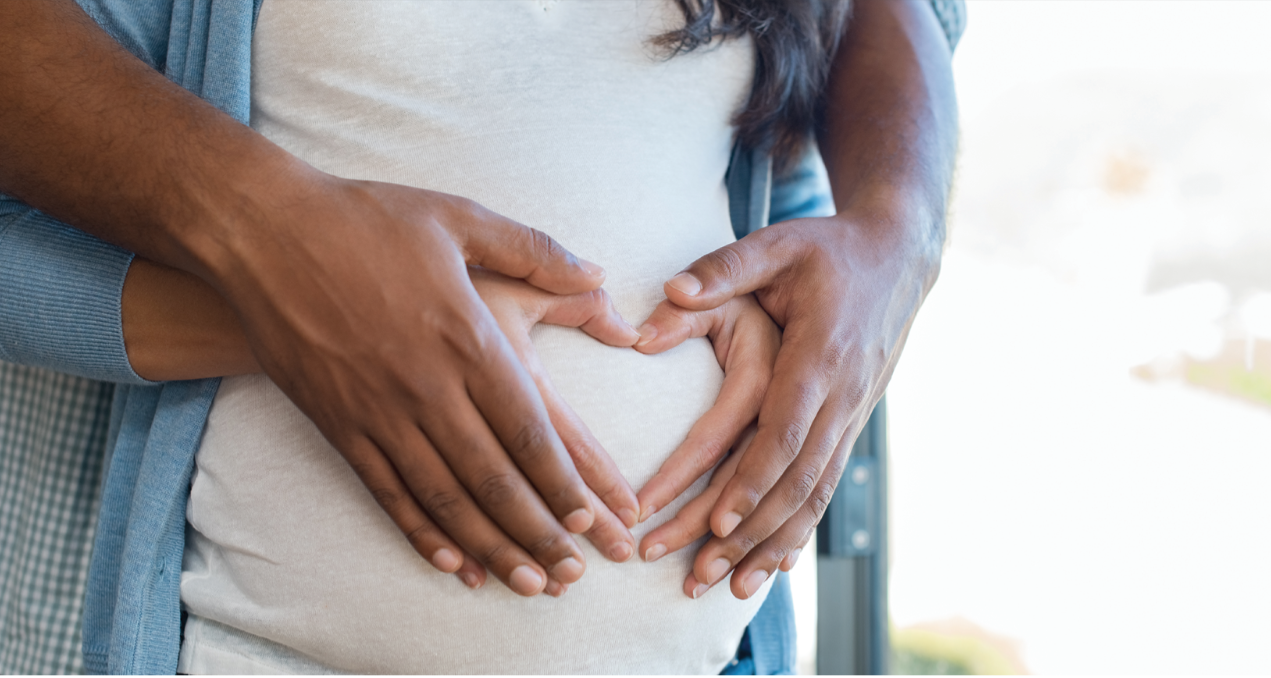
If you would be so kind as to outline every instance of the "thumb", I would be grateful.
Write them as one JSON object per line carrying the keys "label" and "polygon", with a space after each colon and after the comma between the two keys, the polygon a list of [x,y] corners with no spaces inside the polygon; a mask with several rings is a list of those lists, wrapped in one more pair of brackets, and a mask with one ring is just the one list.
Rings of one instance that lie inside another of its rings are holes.
{"label": "thumb", "polygon": [[691,310],[707,310],[719,307],[731,299],[768,286],[782,270],[781,257],[775,256],[774,248],[780,245],[779,232],[775,227],[768,227],[750,234],[740,240],[720,248],[702,257],[664,284],[664,292],[672,303]]}
{"label": "thumb", "polygon": [[521,279],[538,288],[556,294],[575,294],[598,289],[605,279],[605,272],[599,265],[580,259],[544,232],[529,227],[474,204],[473,209],[477,212],[470,228],[464,229],[464,248],[467,264],[492,270],[510,277]]}

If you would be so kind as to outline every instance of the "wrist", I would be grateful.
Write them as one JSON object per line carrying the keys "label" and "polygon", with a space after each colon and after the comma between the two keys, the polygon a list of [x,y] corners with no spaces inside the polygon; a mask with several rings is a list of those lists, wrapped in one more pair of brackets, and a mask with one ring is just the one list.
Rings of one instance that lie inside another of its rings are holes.
{"label": "wrist", "polygon": [[216,156],[193,171],[184,172],[176,187],[177,199],[169,202],[161,220],[170,248],[164,263],[192,273],[221,291],[241,272],[254,248],[253,243],[269,232],[270,225],[284,209],[302,204],[314,192],[313,185],[327,176],[273,144],[252,130],[244,128],[228,148],[218,147]]}
{"label": "wrist", "polygon": [[145,379],[163,381],[216,377],[252,373],[260,370],[235,314],[218,294],[204,282],[187,273],[135,257],[126,278],[122,298],[122,326],[126,351],[134,371]]}
{"label": "wrist", "polygon": [[945,200],[941,197],[932,198],[927,190],[886,185],[856,191],[832,218],[839,222],[846,236],[852,239],[854,247],[867,246],[880,264],[887,264],[899,274],[924,280],[928,291],[938,274],[944,249],[946,226]]}

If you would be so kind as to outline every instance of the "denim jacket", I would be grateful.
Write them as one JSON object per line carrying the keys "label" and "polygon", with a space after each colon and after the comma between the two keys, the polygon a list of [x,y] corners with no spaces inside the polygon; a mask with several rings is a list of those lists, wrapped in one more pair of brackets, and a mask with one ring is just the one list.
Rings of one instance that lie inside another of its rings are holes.
{"label": "denim jacket", "polygon": [[[86,668],[93,673],[172,673],[176,670],[181,631],[179,589],[185,534],[185,513],[194,458],[219,379],[158,383],[146,381],[131,369],[124,346],[120,308],[121,292],[132,254],[59,222],[10,197],[0,195],[0,360],[38,366],[115,383],[101,511],[88,582],[83,635]],[[261,0],[77,0],[90,16],[136,57],[246,125],[249,121],[251,39]],[[834,212],[824,168],[814,151],[790,174],[773,183],[770,160],[762,154],[738,148],[726,178],[737,237],[769,223]],[[763,673],[790,667],[793,651],[793,626],[787,598],[749,631],[755,669]],[[962,0],[931,0],[952,46],[961,34],[964,14]]]}

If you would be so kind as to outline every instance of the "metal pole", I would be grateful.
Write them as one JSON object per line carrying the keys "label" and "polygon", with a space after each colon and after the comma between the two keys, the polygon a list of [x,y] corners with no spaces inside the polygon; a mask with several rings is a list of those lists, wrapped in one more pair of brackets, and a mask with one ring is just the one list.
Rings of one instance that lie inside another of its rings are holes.
{"label": "metal pole", "polygon": [[818,634],[817,671],[822,674],[884,674],[888,672],[890,650],[888,624],[887,569],[886,471],[887,465],[886,410],[885,401],[879,403],[856,441],[842,479],[818,528]]}

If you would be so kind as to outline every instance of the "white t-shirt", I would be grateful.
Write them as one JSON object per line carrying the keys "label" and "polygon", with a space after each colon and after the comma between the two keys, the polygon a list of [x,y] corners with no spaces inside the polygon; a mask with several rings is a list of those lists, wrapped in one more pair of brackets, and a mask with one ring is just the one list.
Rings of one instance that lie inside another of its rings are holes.
{"label": "white t-shirt", "polygon": [[[274,142],[324,171],[347,177],[388,181],[461,195],[509,217],[547,232],[576,254],[606,267],[608,289],[623,317],[638,325],[663,297],[661,284],[696,258],[733,240],[723,179],[732,142],[731,118],[746,99],[753,71],[753,44],[745,38],[667,59],[648,39],[684,22],[672,0],[539,0],[312,3],[270,0],[261,9],[253,46],[252,125]],[[420,559],[320,432],[266,377],[224,379],[208,420],[191,492],[181,600],[190,614],[180,667],[184,672],[549,673],[716,673],[727,663],[767,591],[741,602],[722,585],[695,602],[681,592],[696,549],[688,548],[653,563],[611,563],[582,540],[588,571],[561,599],[517,597],[495,580],[475,593]],[[657,357],[605,346],[574,329],[539,326],[531,336],[555,384],[637,489],[650,478],[717,396],[723,375],[707,339],[696,339]],[[705,488],[706,479],[637,530],[637,539]]]}

